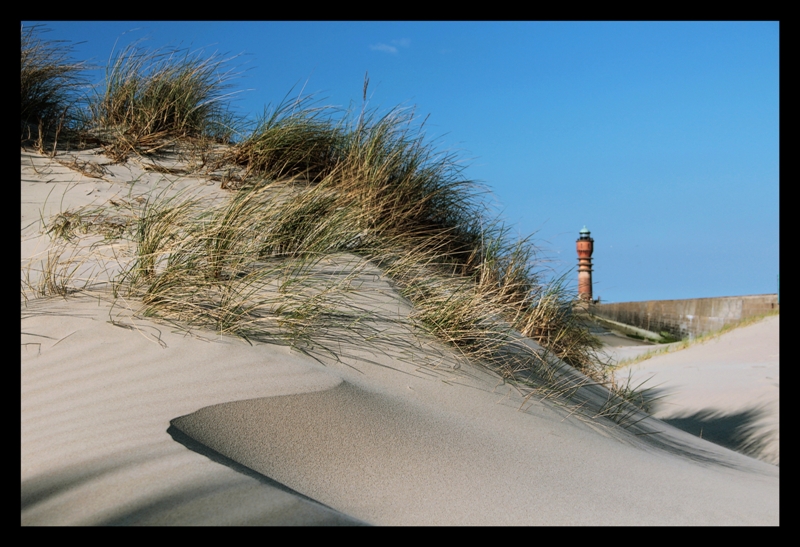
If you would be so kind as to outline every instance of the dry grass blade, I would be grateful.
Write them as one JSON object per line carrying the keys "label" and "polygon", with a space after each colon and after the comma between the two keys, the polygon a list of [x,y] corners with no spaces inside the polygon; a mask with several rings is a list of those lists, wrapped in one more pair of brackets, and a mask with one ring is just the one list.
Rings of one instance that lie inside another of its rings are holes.
{"label": "dry grass blade", "polygon": [[[647,413],[651,412],[654,403],[663,398],[665,395],[653,395],[658,392],[658,386],[650,386],[644,387],[648,380],[644,380],[637,385],[632,385],[632,378],[630,373],[625,382],[620,384],[614,381],[613,389],[609,390],[607,399],[604,405],[599,409],[594,417],[604,417],[626,427],[631,427],[643,419]],[[633,418],[638,416],[637,420],[633,421]]]}
{"label": "dry grass blade", "polygon": [[[77,92],[84,84],[83,72],[88,66],[84,63],[71,60],[71,47],[66,41],[46,40],[41,35],[47,29],[37,26],[26,27],[21,26],[21,128],[23,141],[38,140],[41,151],[45,139],[54,137],[59,130],[73,126],[79,117],[73,107],[78,100]],[[34,131],[38,134],[35,140],[32,135]]]}
{"label": "dry grass blade", "polygon": [[65,298],[70,295],[86,290],[96,282],[105,266],[100,262],[93,260],[90,253],[82,252],[78,245],[70,245],[66,242],[60,242],[48,248],[42,259],[33,259],[23,266],[22,295],[25,301],[34,298],[58,296]]}

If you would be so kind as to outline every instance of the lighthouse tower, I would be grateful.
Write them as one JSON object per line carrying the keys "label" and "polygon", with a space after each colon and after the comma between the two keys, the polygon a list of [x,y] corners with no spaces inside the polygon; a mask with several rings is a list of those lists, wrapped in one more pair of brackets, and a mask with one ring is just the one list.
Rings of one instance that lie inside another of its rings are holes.
{"label": "lighthouse tower", "polygon": [[590,232],[585,226],[579,232],[580,236],[576,243],[576,248],[578,256],[578,296],[581,301],[585,301],[589,305],[592,301],[592,266],[593,238],[590,237]]}

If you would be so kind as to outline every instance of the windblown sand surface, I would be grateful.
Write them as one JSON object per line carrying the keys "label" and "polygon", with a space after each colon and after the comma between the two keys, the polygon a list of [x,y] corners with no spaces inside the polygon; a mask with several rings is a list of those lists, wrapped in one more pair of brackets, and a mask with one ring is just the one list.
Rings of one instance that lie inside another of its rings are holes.
{"label": "windblown sand surface", "polygon": [[[652,388],[649,397],[656,398],[651,409],[654,416],[696,435],[777,465],[779,461],[779,316],[771,316],[757,323],[728,332],[718,337],[675,352],[656,355],[646,360],[623,369],[617,374],[624,378],[629,374],[632,384]],[[636,352],[636,347],[612,349],[619,358]]]}
{"label": "windblown sand surface", "polygon": [[[341,339],[342,360],[321,362],[286,347],[245,341],[158,323],[137,316],[135,303],[114,301],[100,288],[63,298],[32,298],[22,303],[21,422],[21,523],[27,525],[158,524],[221,524],[530,525],[779,524],[779,468],[704,440],[654,418],[632,414],[622,427],[591,410],[603,392],[590,386],[577,392],[572,403],[533,396],[525,401],[518,390],[484,369],[461,361],[433,340],[404,338],[401,328],[389,342],[368,347]],[[141,171],[135,165],[107,167],[102,179],[87,177],[35,154],[22,153],[22,267],[32,258],[45,258],[50,238],[43,234],[40,220],[79,205],[141,195],[178,177]],[[408,310],[377,271],[353,297],[400,316]],[[180,185],[202,185],[211,195],[219,190],[204,181],[180,176]],[[36,268],[23,273],[24,282],[37,285]],[[111,271],[94,274],[100,283]],[[105,160],[85,154],[81,157],[96,162]],[[92,252],[114,252],[101,246]]]}

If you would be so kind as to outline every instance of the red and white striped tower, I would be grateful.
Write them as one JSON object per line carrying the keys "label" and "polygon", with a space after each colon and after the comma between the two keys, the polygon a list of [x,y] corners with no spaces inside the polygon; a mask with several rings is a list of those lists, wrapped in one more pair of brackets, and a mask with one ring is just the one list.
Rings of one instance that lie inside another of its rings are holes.
{"label": "red and white striped tower", "polygon": [[578,257],[578,295],[579,299],[588,303],[592,303],[592,266],[593,240],[590,236],[590,231],[584,226],[577,241],[576,246]]}

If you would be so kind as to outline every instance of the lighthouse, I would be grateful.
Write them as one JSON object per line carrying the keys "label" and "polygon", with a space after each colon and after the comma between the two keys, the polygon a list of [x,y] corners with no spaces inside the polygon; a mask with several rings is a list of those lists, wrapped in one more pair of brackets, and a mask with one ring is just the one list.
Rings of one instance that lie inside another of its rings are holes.
{"label": "lighthouse", "polygon": [[580,236],[576,243],[576,248],[578,256],[578,298],[588,304],[592,303],[592,266],[593,238],[590,237],[590,231],[584,226],[579,233]]}

